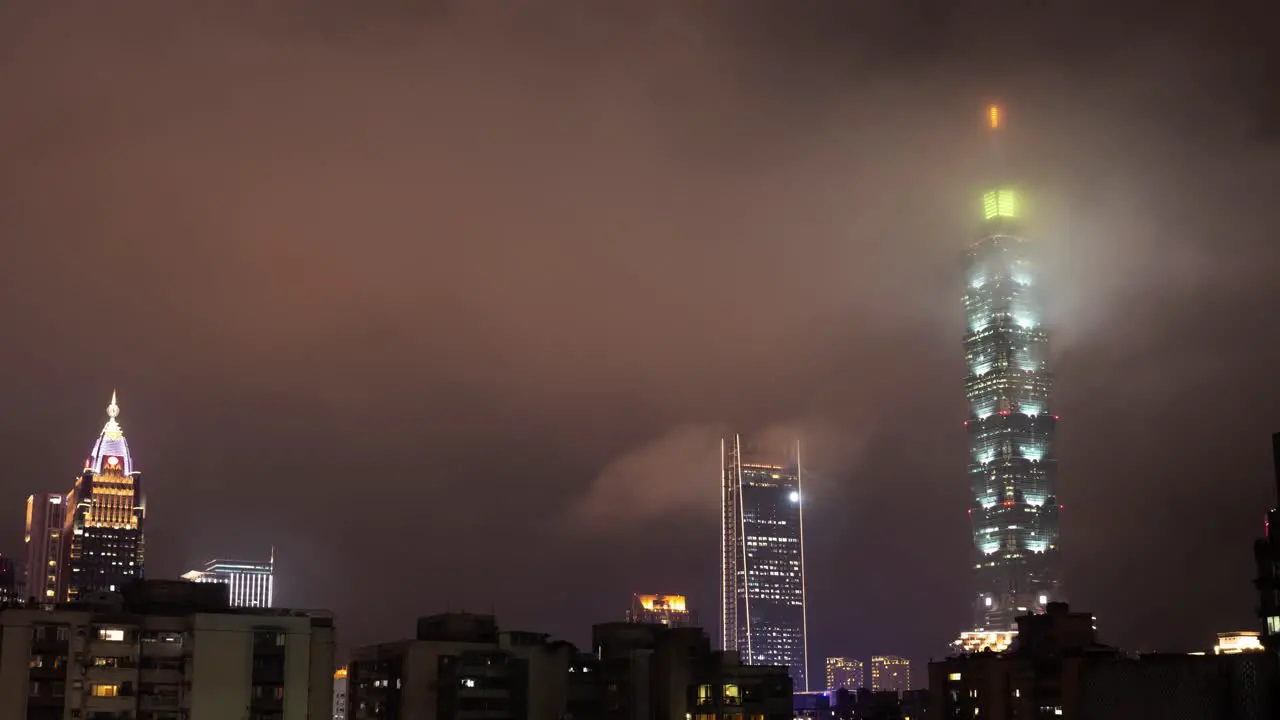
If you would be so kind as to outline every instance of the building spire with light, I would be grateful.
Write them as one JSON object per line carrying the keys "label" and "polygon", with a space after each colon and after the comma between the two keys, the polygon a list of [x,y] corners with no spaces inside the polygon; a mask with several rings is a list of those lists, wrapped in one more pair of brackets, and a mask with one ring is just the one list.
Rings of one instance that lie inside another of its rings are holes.
{"label": "building spire with light", "polygon": [[121,433],[122,431],[116,419],[120,413],[120,409],[117,398],[117,391],[113,390],[111,401],[107,408],[107,412],[109,419],[103,430],[104,434],[108,432]]}
{"label": "building spire with light", "polygon": [[131,456],[122,428],[117,419],[120,414],[117,391],[113,390],[110,403],[106,410],[109,419],[104,425],[101,433],[94,445],[85,469],[101,475],[105,470],[118,471],[128,476],[134,472]]}

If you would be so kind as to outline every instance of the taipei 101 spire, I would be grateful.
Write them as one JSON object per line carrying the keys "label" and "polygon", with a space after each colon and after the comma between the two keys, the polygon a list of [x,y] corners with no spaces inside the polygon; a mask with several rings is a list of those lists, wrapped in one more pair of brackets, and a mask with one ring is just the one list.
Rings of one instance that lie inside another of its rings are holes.
{"label": "taipei 101 spire", "polygon": [[1004,159],[1002,138],[1008,122],[1003,108],[994,104],[986,109],[985,120],[994,155],[992,175],[974,209],[981,213],[979,231],[964,253],[966,334],[964,340],[967,375],[965,383],[971,502],[974,631],[1002,634],[1016,629],[1015,617],[1044,610],[1048,603],[1061,600],[1061,574],[1059,558],[1059,522],[1054,441],[1057,419],[1052,406],[1054,379],[1048,368],[1048,334],[1044,324],[1034,248],[1024,234],[1024,204]]}

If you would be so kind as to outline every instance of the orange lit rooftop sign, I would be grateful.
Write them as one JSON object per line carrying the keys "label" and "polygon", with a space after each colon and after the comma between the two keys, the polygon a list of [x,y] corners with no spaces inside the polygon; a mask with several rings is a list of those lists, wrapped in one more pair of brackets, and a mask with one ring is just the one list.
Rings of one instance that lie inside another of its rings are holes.
{"label": "orange lit rooftop sign", "polygon": [[348,675],[348,670],[347,666],[343,666],[337,670],[334,674],[334,679],[337,680],[343,679],[347,679]]}
{"label": "orange lit rooftop sign", "polygon": [[992,129],[997,129],[1001,127],[1003,120],[1001,106],[992,104],[988,107],[988,115],[989,127]]}
{"label": "orange lit rooftop sign", "polygon": [[686,612],[686,598],[682,595],[639,595],[638,598],[642,608],[647,611],[658,610],[665,610],[679,612]]}

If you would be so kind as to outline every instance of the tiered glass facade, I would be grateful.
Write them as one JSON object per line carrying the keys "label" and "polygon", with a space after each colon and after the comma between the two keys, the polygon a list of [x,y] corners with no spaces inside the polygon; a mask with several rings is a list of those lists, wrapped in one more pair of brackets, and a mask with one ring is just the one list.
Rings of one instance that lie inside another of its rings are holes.
{"label": "tiered glass facade", "polygon": [[745,449],[737,436],[722,442],[722,500],[722,636],[725,650],[736,650],[747,664],[788,666],[796,691],[808,691],[801,472],[798,443],[791,452],[762,456]]}
{"label": "tiered glass facade", "polygon": [[981,236],[965,253],[967,335],[964,344],[968,373],[965,388],[969,407],[968,432],[970,453],[971,509],[975,576],[975,629],[987,631],[1014,630],[1017,615],[1042,611],[1048,602],[1060,600],[1059,509],[1056,487],[1057,466],[1053,443],[1057,418],[1052,412],[1053,377],[1047,368],[1048,343],[1031,246],[1020,234],[1021,201],[1015,188],[996,188],[984,194],[982,206],[984,218]]}

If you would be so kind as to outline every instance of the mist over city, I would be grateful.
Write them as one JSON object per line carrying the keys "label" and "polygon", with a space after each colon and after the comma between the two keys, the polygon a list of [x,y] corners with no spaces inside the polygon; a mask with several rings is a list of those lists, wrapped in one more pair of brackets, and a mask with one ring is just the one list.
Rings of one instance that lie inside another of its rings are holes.
{"label": "mist over city", "polygon": [[541,631],[591,649],[591,623],[621,621],[634,593],[682,593],[716,643],[722,642],[722,439],[736,435],[802,446],[804,589],[809,675],[820,678],[823,657],[901,655],[925,670],[975,620],[966,386],[966,249],[981,237],[994,163],[985,108],[1002,108],[1000,169],[1019,190],[1021,231],[1033,244],[1052,377],[1062,600],[1092,616],[1105,643],[1134,651],[1201,652],[1222,632],[1259,629],[1254,543],[1277,500],[1270,436],[1280,428],[1277,262],[1280,61],[1258,1],[1186,10],[1155,2],[872,1],[855,3],[327,2],[302,3],[0,3],[0,327],[6,328],[0,425],[10,448],[0,487],[0,554],[22,558],[27,496],[69,491],[102,430],[113,390],[132,463],[146,481],[146,577],[175,579],[214,557],[274,559],[274,605],[332,610],[338,652],[408,637],[418,617],[458,610],[494,614],[501,629]]}

